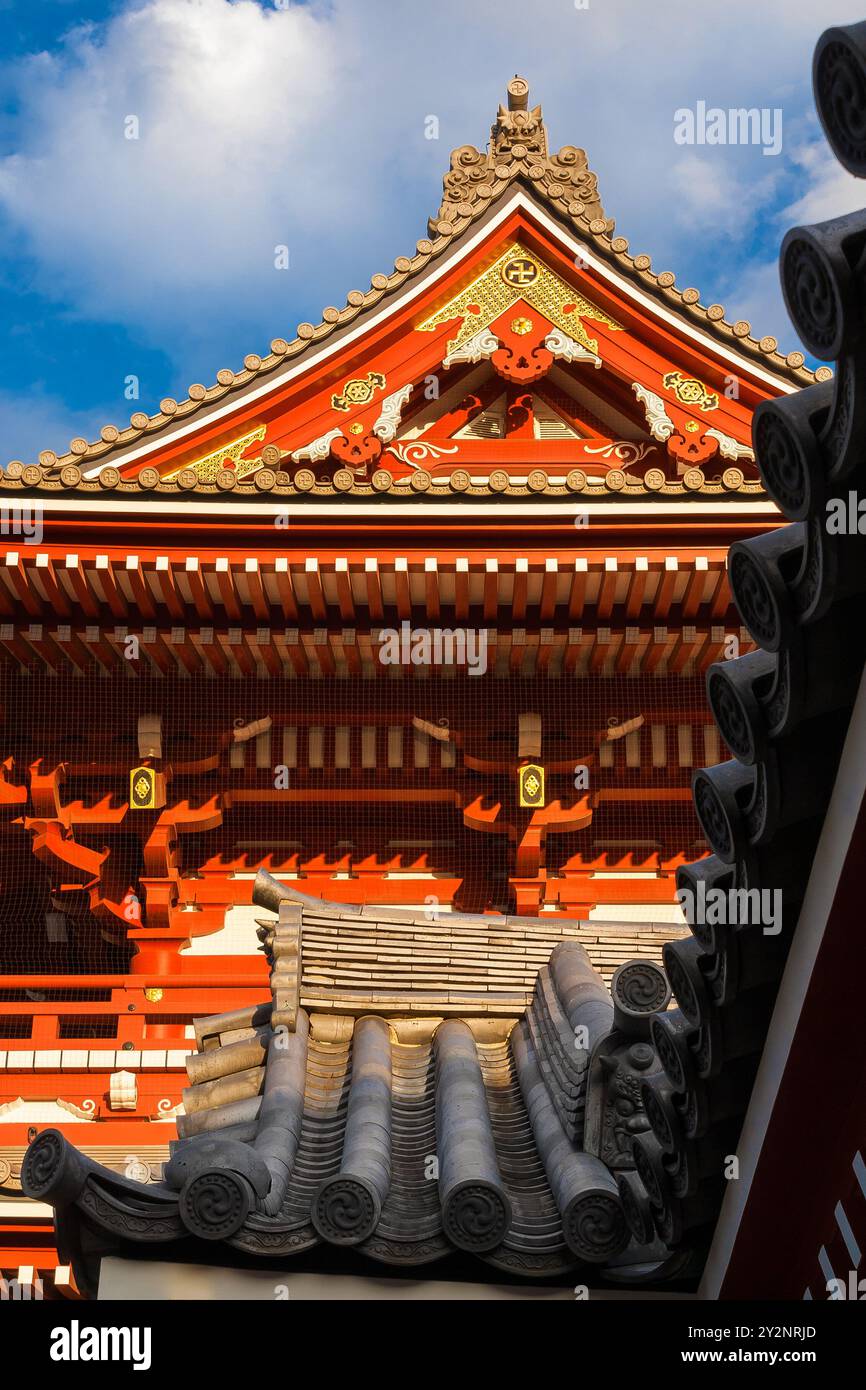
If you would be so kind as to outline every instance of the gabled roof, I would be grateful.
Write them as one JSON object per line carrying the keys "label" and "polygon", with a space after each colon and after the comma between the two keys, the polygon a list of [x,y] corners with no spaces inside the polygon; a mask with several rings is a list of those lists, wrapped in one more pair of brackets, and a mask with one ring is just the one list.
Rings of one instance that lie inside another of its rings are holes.
{"label": "gabled roof", "polygon": [[[774,337],[753,337],[748,321],[727,322],[722,305],[702,306],[698,289],[677,290],[672,272],[653,273],[649,255],[630,256],[626,239],[613,234],[614,222],[604,214],[596,179],[583,150],[569,145],[550,155],[540,107],[529,108],[527,82],[517,76],[508,84],[508,105],[500,107],[485,152],[468,145],[455,150],[443,182],[443,197],[437,215],[429,220],[429,236],[418,241],[413,256],[398,256],[391,274],[373,274],[369,291],[350,290],[344,308],[326,307],[319,324],[301,323],[293,339],[275,338],[267,355],[247,354],[241,370],[221,369],[213,385],[192,384],[185,400],[163,399],[158,414],[133,413],[128,427],[104,426],[97,441],[75,438],[64,455],[48,449],[39,454],[39,463],[54,474],[77,466],[91,471],[163,431],[172,436],[177,426],[231,396],[241,397],[250,386],[273,375],[276,387],[299,359],[317,357],[316,349],[327,340],[359,326],[378,307],[465,239],[475,224],[520,188],[532,203],[577,237],[590,251],[667,312],[698,328],[737,357],[747,371],[749,362],[777,383],[777,391],[829,377],[829,369],[807,370],[801,351],[780,355]],[[25,466],[16,460],[8,477],[21,478]],[[39,482],[31,467],[31,485]]]}

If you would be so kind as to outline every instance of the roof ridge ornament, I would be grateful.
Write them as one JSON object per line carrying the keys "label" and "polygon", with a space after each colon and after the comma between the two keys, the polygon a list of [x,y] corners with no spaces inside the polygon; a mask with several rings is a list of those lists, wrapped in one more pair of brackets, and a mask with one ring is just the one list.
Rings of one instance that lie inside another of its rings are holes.
{"label": "roof ridge ornament", "polygon": [[511,149],[517,143],[524,145],[528,152],[547,158],[548,154],[547,134],[540,105],[529,110],[529,84],[525,79],[516,75],[507,85],[508,106],[499,105],[496,120],[491,129],[491,152],[496,155]]}
{"label": "roof ridge ornament", "polygon": [[499,105],[488,148],[484,152],[471,145],[462,146],[452,151],[449,170],[443,178],[443,199],[437,216],[428,222],[431,235],[450,235],[457,225],[477,211],[479,202],[487,202],[501,192],[504,184],[518,177],[526,178],[540,191],[557,200],[563,210],[573,216],[583,215],[591,222],[607,224],[603,229],[610,234],[615,224],[605,216],[599,196],[596,175],[590,170],[585,150],[567,145],[551,156],[541,106],[530,107],[528,80],[516,75],[507,85],[507,105]]}

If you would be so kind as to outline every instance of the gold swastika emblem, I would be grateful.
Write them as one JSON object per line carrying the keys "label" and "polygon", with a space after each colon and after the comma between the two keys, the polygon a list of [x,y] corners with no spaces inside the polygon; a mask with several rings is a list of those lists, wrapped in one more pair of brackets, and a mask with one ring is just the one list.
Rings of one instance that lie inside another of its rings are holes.
{"label": "gold swastika emblem", "polygon": [[455,354],[476,335],[506,312],[531,317],[517,304],[522,300],[550,323],[592,353],[598,355],[598,341],[590,336],[583,323],[583,315],[616,331],[623,331],[623,325],[610,317],[605,310],[585,297],[575,286],[564,281],[537,256],[516,242],[512,242],[496,260],[417,326],[418,331],[428,332],[459,319],[461,324],[447,344],[447,357]]}
{"label": "gold swastika emblem", "polygon": [[539,273],[537,264],[527,257],[513,257],[506,262],[501,271],[503,280],[509,285],[520,288],[532,285],[537,278]]}

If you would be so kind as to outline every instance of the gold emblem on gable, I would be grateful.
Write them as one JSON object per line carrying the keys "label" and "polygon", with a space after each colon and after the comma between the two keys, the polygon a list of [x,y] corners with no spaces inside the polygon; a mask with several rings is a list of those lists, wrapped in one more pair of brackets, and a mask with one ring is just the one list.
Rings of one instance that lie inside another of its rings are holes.
{"label": "gold emblem on gable", "polygon": [[584,316],[620,332],[623,326],[538,259],[528,254],[520,244],[515,241],[493,263],[459,293],[417,325],[417,331],[429,331],[459,318],[461,322],[454,338],[447,343],[446,357],[452,354],[520,301],[525,301],[570,338],[594,354],[598,354],[598,341],[590,337],[582,322]]}
{"label": "gold emblem on gable", "polygon": [[542,766],[534,764],[527,764],[519,769],[519,805],[524,808],[542,808],[545,804],[545,774]]}
{"label": "gold emblem on gable", "polygon": [[710,390],[703,382],[696,378],[684,377],[680,372],[670,372],[663,377],[663,384],[666,389],[671,390],[682,404],[697,408],[703,411],[715,410],[719,403],[718,395]]}
{"label": "gold emblem on gable", "polygon": [[386,378],[382,373],[372,372],[363,378],[354,378],[345,383],[340,393],[335,393],[331,398],[332,408],[342,411],[348,411],[354,407],[366,405],[373,397],[376,390],[384,387],[386,383]]}
{"label": "gold emblem on gable", "polygon": [[502,278],[508,285],[520,288],[525,288],[531,285],[537,280],[539,273],[539,267],[535,261],[526,256],[510,258],[501,269]]}

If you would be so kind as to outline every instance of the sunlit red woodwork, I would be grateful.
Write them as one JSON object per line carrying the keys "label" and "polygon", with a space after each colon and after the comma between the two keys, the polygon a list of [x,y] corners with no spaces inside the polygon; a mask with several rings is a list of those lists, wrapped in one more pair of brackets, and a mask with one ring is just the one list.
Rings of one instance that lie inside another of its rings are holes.
{"label": "sunlit red woodwork", "polygon": [[[43,538],[0,555],[3,744],[0,753],[0,1161],[11,1184],[31,1132],[52,1123],[111,1165],[148,1164],[156,1177],[181,1099],[191,1020],[266,998],[267,971],[257,945],[250,887],[257,867],[300,880],[308,895],[351,902],[563,916],[585,923],[592,950],[608,922],[628,941],[672,928],[674,869],[703,850],[688,791],[693,769],[723,757],[702,691],[707,666],[749,643],[729,602],[726,546],[776,523],[751,456],[751,418],[757,403],[812,379],[801,362],[685,290],[614,236],[582,150],[549,154],[543,123],[526,146],[524,85],[515,80],[486,150],[455,155],[439,213],[413,255],[288,340],[147,416],[4,475],[4,500],[42,507]],[[483,632],[485,672],[382,661],[382,630]],[[6,1227],[0,1263],[45,1250],[45,1235]],[[159,775],[160,803],[134,806],[131,770]]]}

